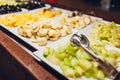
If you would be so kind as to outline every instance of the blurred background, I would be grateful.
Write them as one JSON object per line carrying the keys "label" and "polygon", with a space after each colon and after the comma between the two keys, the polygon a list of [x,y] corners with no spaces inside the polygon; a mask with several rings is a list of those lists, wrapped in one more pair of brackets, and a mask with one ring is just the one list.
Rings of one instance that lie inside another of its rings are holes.
{"label": "blurred background", "polygon": [[120,0],[84,0],[85,2],[91,4],[96,5],[100,5],[103,10],[120,10]]}
{"label": "blurred background", "polygon": [[[107,10],[111,10],[120,11],[120,0],[78,0],[80,1],[76,0],[68,0],[70,1],[66,0],[60,0],[62,1],[58,0],[41,0],[49,3],[61,2],[65,3],[63,2],[69,2],[80,3],[84,3],[85,2],[87,4],[95,6],[93,5],[98,5],[102,8],[100,9]],[[77,5],[76,4],[76,6],[77,6]]]}

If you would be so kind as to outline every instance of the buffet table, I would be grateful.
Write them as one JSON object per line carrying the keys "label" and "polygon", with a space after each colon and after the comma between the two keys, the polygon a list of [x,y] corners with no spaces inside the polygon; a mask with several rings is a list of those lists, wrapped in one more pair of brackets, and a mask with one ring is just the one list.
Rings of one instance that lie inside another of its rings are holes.
{"label": "buffet table", "polygon": [[0,72],[1,70],[0,74],[4,75],[2,76],[4,79],[19,80],[27,80],[25,79],[34,80],[57,80],[57,78],[55,77],[47,71],[41,66],[37,63],[35,59],[27,52],[19,46],[13,41],[5,34],[1,31],[0,32],[0,66],[1,64],[0,68]]}
{"label": "buffet table", "polygon": [[[35,59],[34,58],[30,53],[29,55],[29,51],[26,51],[20,44],[16,42],[7,35],[1,30],[0,31],[0,74],[2,74],[2,78],[4,79],[17,80],[56,80],[61,79],[61,78],[65,80],[66,78],[63,76],[55,72],[55,71],[48,67],[46,67],[47,65],[39,62]],[[62,8],[72,10],[77,10],[81,11],[86,14],[91,14],[98,17],[105,19],[103,20],[113,21],[119,24],[120,24],[120,11],[105,11],[101,9],[99,5],[96,5],[85,3],[84,0],[56,0],[56,1],[51,3],[46,0],[46,3],[51,4],[53,6]]]}

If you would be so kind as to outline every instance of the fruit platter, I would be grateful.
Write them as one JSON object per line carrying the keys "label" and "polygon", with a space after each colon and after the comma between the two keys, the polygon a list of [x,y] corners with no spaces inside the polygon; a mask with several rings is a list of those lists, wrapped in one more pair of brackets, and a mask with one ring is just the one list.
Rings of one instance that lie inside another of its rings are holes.
{"label": "fruit platter", "polygon": [[[90,45],[96,53],[98,53],[99,58],[104,61],[105,60],[108,62],[118,70],[119,70],[120,64],[119,66],[120,58],[120,25],[117,24],[113,22],[109,22],[102,19],[103,18],[96,17],[89,15],[84,14],[79,11],[71,11],[55,7],[51,7],[49,4],[49,7],[45,6],[47,4],[36,2],[30,1],[32,2],[22,3],[17,3],[17,2],[2,4],[0,7],[1,9],[0,14],[1,12],[0,19],[0,28],[3,28],[7,30],[15,35],[28,44],[37,49],[36,51],[31,54],[33,54],[38,57],[36,59],[40,61],[42,60],[58,72],[66,77],[71,80],[113,80],[108,76],[106,75],[97,62],[92,59],[81,47],[78,47],[71,45],[70,40],[73,34],[83,34],[89,39],[90,43]],[[24,8],[28,10],[24,12],[17,12]],[[15,12],[10,12],[12,8],[16,9]],[[7,12],[2,11],[3,9],[1,8],[6,8]],[[33,5],[34,7],[36,4],[36,8],[33,9]]]}

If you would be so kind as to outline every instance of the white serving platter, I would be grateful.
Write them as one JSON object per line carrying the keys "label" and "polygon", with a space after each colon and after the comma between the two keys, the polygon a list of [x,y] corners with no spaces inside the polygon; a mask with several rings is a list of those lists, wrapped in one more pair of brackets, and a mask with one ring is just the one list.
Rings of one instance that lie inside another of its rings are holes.
{"label": "white serving platter", "polygon": [[[92,30],[92,27],[98,23],[96,22],[94,23],[92,23],[88,25],[84,28],[80,30],[72,29],[73,31],[73,33],[64,37],[60,37],[57,41],[51,42],[53,41],[49,41],[48,40],[47,45],[43,46],[39,46],[37,43],[33,43],[30,38],[23,37],[20,35],[19,35],[17,30],[18,28],[17,27],[11,28],[12,27],[7,27],[3,25],[2,26],[9,31],[24,41],[30,45],[37,49],[37,51],[33,52],[32,55],[34,54],[35,56],[34,56],[37,60],[41,61],[41,60],[48,64],[50,66],[57,71],[62,74],[62,72],[59,66],[53,64],[48,60],[44,57],[43,56],[43,51],[45,46],[49,46],[53,48],[57,48],[57,47],[60,43],[67,42],[68,42],[73,34],[77,32],[80,33],[85,34],[87,37]],[[76,79],[79,80],[97,80],[92,78],[87,79],[87,78],[83,76],[79,78]],[[53,9],[58,9],[62,10],[63,13],[67,13],[71,11],[63,9],[59,8],[56,8],[56,7]],[[92,16],[92,17],[97,19],[102,22],[108,23],[108,22],[103,20],[100,18],[99,18]],[[59,16],[52,18],[53,20],[57,21],[58,20],[60,16]],[[32,13],[36,11],[37,10],[39,9],[34,9],[36,10],[28,11],[28,12]],[[106,78],[104,79],[106,80],[110,80],[112,79]],[[73,80],[72,78],[68,78],[68,79]],[[36,55],[38,57],[35,57]]]}

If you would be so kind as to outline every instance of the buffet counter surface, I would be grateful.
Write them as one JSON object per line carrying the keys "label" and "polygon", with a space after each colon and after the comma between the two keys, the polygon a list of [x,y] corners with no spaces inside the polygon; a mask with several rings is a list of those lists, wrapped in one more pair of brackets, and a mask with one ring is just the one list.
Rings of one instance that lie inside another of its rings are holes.
{"label": "buffet counter surface", "polygon": [[0,72],[1,70],[0,74],[4,75],[2,77],[7,80],[9,79],[12,80],[57,80],[57,78],[55,77],[46,70],[41,66],[36,61],[32,56],[16,43],[12,40],[4,33],[1,30],[0,33],[0,66],[1,64],[0,68]]}

